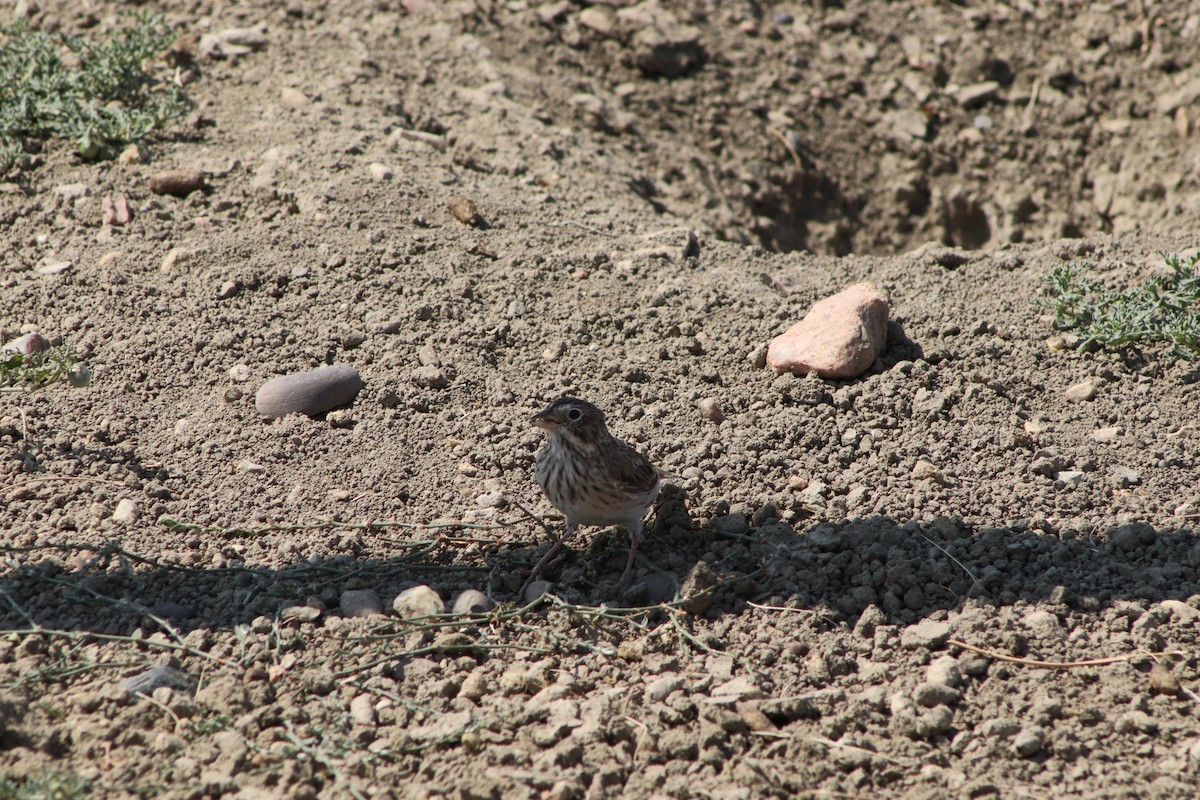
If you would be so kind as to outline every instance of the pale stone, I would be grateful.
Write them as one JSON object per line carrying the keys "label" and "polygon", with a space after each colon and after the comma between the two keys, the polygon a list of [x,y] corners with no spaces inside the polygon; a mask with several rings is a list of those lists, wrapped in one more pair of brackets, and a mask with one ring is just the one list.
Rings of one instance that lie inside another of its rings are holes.
{"label": "pale stone", "polygon": [[436,591],[425,585],[421,585],[406,590],[396,597],[392,604],[394,612],[404,618],[413,618],[426,617],[443,613],[445,609],[444,603]]}
{"label": "pale stone", "polygon": [[132,500],[128,498],[123,498],[118,502],[117,506],[112,515],[112,520],[118,524],[129,525],[136,523],[140,514],[137,504]]}

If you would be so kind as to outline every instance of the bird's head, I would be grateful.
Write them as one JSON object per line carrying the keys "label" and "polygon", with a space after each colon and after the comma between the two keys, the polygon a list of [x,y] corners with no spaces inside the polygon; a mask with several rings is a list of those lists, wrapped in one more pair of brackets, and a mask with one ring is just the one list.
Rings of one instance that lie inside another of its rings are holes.
{"label": "bird's head", "polygon": [[607,435],[604,413],[593,404],[581,399],[570,397],[561,397],[531,417],[532,425],[546,430],[553,435],[562,435],[583,444],[593,444]]}

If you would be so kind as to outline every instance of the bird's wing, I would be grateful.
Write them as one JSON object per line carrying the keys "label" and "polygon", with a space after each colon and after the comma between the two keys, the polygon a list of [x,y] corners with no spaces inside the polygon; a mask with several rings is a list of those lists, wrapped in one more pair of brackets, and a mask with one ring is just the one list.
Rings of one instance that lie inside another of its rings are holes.
{"label": "bird's wing", "polygon": [[641,494],[649,492],[657,485],[660,479],[658,470],[647,457],[630,447],[626,446],[621,451],[619,461],[618,480],[623,488],[634,494]]}

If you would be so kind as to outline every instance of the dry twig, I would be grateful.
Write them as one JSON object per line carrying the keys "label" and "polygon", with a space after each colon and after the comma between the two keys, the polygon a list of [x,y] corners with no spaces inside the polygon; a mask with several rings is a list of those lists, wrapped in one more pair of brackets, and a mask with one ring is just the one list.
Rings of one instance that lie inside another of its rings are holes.
{"label": "dry twig", "polygon": [[1164,657],[1181,656],[1186,655],[1178,651],[1171,651],[1154,653],[1146,652],[1137,652],[1095,659],[1069,662],[1058,662],[1024,658],[1012,656],[988,650],[954,639],[949,639],[948,644],[1004,662],[1045,669],[1065,669],[1112,665],[1142,658],[1151,658],[1156,659]]}

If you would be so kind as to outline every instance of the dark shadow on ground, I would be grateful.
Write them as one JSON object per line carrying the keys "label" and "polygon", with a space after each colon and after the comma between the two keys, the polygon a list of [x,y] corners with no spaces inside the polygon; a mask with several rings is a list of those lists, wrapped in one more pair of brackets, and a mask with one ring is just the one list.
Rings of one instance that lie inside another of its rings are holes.
{"label": "dark shadow on ground", "polygon": [[[851,624],[866,607],[876,605],[892,624],[912,624],[932,614],[960,607],[969,598],[999,605],[1047,601],[1080,612],[1096,612],[1122,600],[1154,602],[1200,595],[1200,535],[1189,529],[1157,529],[1144,523],[1128,523],[1091,538],[1071,532],[1008,527],[974,528],[946,518],[925,526],[879,517],[789,525],[773,519],[751,521],[736,515],[719,518],[703,528],[688,529],[680,498],[669,495],[649,527],[643,549],[642,574],[622,596],[604,596],[605,589],[620,573],[628,548],[628,534],[617,528],[583,534],[547,572],[557,594],[576,605],[651,605],[672,600],[698,568],[718,581],[704,617],[742,613],[748,601],[825,610]],[[506,532],[504,542],[466,552],[462,546],[415,547],[392,559],[344,556],[277,569],[247,565],[212,568],[163,563],[150,554],[125,552],[115,542],[97,551],[66,543],[39,546],[45,556],[0,576],[0,630],[47,628],[125,635],[141,625],[148,633],[159,628],[146,614],[158,615],[182,633],[198,628],[227,628],[262,617],[275,618],[288,606],[310,604],[336,614],[342,591],[372,588],[386,605],[403,588],[428,583],[448,601],[465,587],[484,590],[498,603],[517,604],[516,589],[526,570],[549,545],[548,533],[532,524]]]}

